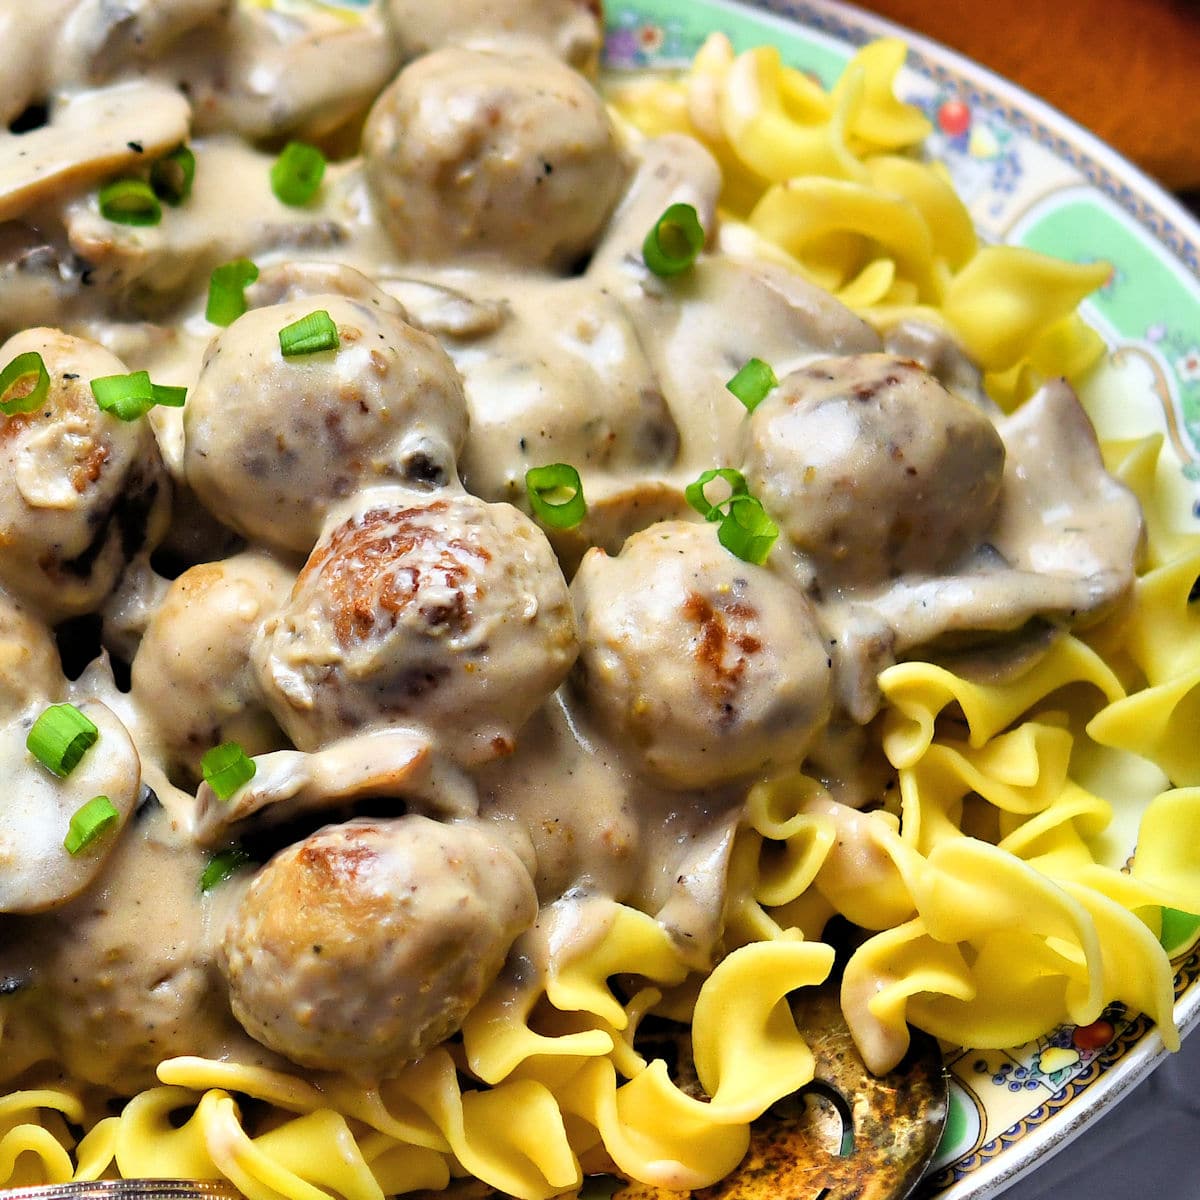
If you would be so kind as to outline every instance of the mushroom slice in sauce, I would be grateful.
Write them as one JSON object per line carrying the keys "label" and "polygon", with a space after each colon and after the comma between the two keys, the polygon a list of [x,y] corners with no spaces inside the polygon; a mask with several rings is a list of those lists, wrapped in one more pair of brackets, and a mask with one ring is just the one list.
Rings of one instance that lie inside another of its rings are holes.
{"label": "mushroom slice in sauce", "polygon": [[382,729],[343,740],[316,752],[278,751],[255,757],[255,776],[228,800],[219,799],[207,782],[200,784],[196,798],[193,834],[198,844],[215,847],[239,836],[246,827],[263,828],[284,823],[306,813],[343,808],[351,803],[370,798],[394,799],[398,813],[408,806],[445,818],[474,815],[478,806],[474,785],[466,775],[438,754],[426,736],[402,729]]}
{"label": "mushroom slice in sauce", "polygon": [[189,132],[191,107],[176,88],[146,79],[124,82],[57,101],[50,123],[23,135],[0,134],[0,221],[17,218],[37,204],[59,200],[63,194],[83,189],[123,170],[135,168],[184,142]]}
{"label": "mushroom slice in sauce", "polygon": [[76,706],[98,728],[99,736],[67,778],[58,778],[34,759],[25,746],[30,727],[46,705],[40,704],[0,730],[0,772],[5,780],[6,798],[0,809],[0,912],[35,912],[60,905],[84,890],[96,878],[122,832],[111,828],[74,856],[63,847],[73,815],[95,797],[106,796],[118,812],[122,829],[140,794],[141,773],[139,756],[127,730],[107,706],[90,699]]}

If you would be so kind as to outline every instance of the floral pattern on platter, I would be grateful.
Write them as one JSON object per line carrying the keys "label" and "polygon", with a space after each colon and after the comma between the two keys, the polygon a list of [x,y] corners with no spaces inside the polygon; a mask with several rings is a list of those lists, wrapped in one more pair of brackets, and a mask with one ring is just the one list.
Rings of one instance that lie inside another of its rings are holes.
{"label": "floral pattern on platter", "polygon": [[[924,110],[934,127],[926,151],[944,162],[985,238],[1027,246],[1078,262],[1102,258],[1113,266],[1110,278],[1082,309],[1109,342],[1112,366],[1098,373],[1084,400],[1098,425],[1111,418],[1120,438],[1162,432],[1165,452],[1183,486],[1175,492],[1180,522],[1200,522],[1200,278],[1200,229],[1165,196],[1075,126],[1003,81],[928,42],[916,40],[898,85],[899,95]],[[1071,1138],[1098,1104],[1133,1086],[1162,1052],[1148,1020],[1113,1004],[1088,1027],[1065,1025],[1033,1043],[1004,1051],[953,1050],[946,1057],[951,1083],[950,1121],[921,1193],[925,1200],[989,1200],[1041,1154]],[[609,34],[606,60],[611,69],[679,68],[695,53],[709,31],[721,29],[739,49],[770,40],[779,46],[785,61],[830,86],[859,45],[891,30],[883,22],[832,0],[627,0],[608,6]],[[1200,1017],[1200,956],[1195,919],[1170,912],[1187,926],[1162,931],[1175,963],[1177,1012],[1185,1025]]]}

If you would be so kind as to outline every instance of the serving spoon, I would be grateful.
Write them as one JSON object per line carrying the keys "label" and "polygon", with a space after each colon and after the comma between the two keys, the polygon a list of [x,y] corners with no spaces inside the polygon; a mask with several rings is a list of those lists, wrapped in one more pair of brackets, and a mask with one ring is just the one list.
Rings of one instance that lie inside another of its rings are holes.
{"label": "serving spoon", "polygon": [[[804,1031],[815,1060],[815,1080],[798,1093],[773,1106],[752,1127],[750,1147],[738,1169],[714,1185],[691,1193],[671,1191],[624,1179],[615,1174],[586,1177],[581,1192],[582,1200],[681,1200],[689,1194],[697,1200],[903,1200],[913,1192],[938,1145],[948,1112],[948,1083],[936,1041],[914,1030],[910,1051],[898,1068],[884,1076],[872,1076],[859,1056],[842,1016],[836,987],[810,989],[792,1003],[799,1027]],[[0,1191],[2,1200],[235,1200],[240,1195],[229,1183],[209,1181],[128,1179],[70,1183]],[[700,1094],[691,1063],[690,1036],[685,1028],[664,1024],[651,1032],[639,1031],[639,1051],[667,1059],[681,1088]],[[499,1195],[479,1181],[461,1181],[442,1192],[412,1193],[406,1200],[493,1200]]]}

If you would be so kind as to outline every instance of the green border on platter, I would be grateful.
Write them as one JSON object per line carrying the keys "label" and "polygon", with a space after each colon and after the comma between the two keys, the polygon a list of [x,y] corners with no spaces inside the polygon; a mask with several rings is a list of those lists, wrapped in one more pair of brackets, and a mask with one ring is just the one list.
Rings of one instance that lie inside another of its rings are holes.
{"label": "green border on platter", "polygon": [[[1200,235],[1192,223],[1181,223],[1166,205],[1155,204],[1156,187],[1140,182],[1131,167],[1132,184],[1091,148],[1089,135],[1069,136],[1073,128],[1066,120],[1047,124],[1035,99],[1024,109],[1013,96],[991,89],[984,74],[955,69],[953,56],[910,45],[907,68],[1013,131],[1017,138],[1039,146],[1077,172],[1080,182],[1039,197],[1012,223],[1005,240],[1079,262],[1104,257],[1115,268],[1108,284],[1088,302],[1088,311],[1115,343],[1137,346],[1156,357],[1169,383],[1168,425],[1179,416],[1191,446],[1176,443],[1187,477],[1195,480],[1194,460],[1200,457],[1200,371],[1191,360],[1200,354]],[[680,65],[691,57],[713,29],[725,32],[738,50],[769,41],[779,47],[785,61],[816,76],[827,88],[836,80],[855,48],[877,36],[868,19],[856,23],[854,12],[787,0],[752,0],[754,8],[727,0],[611,0],[607,7],[610,65],[618,69]],[[1085,1068],[1009,1129],[983,1132],[987,1140],[949,1163],[942,1162],[927,1182],[940,1193],[990,1167],[1005,1152],[1073,1103],[1150,1036],[1152,1024],[1137,1014]],[[1176,963],[1175,998],[1200,993],[1200,953],[1197,949]],[[1193,514],[1200,518],[1200,495]]]}

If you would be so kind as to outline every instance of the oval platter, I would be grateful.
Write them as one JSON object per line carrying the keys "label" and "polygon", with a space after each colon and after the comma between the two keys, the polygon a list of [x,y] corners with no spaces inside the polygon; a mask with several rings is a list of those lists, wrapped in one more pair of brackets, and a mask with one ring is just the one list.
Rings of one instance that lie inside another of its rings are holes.
{"label": "oval platter", "polygon": [[[984,239],[1024,246],[1075,262],[1105,259],[1113,268],[1109,281],[1081,307],[1084,315],[1109,343],[1109,359],[1090,376],[1081,398],[1105,438],[1130,439],[1156,433],[1164,438],[1156,486],[1171,520],[1180,529],[1200,529],[1200,227],[1175,200],[1094,136],[1018,87],[926,38],[832,0],[610,0],[607,6],[606,67],[613,71],[679,68],[688,62],[711,31],[725,32],[737,50],[773,42],[787,62],[831,87],[857,48],[878,36],[902,36],[910,50],[897,86],[898,95],[923,109],[934,126],[926,151],[946,164]],[[922,1200],[988,1200],[1064,1145],[1145,1077],[1166,1053],[1152,1024],[1114,1005],[1088,1027],[1068,1026],[1025,1046],[999,1051],[949,1050],[944,1058],[951,1082],[950,1114],[942,1144],[919,1192]],[[1195,919],[1185,918],[1169,931],[1174,953],[1177,1022],[1184,1033],[1200,1021],[1200,956]],[[1156,783],[1125,777],[1090,781],[1120,813],[1109,835],[1108,858],[1122,866],[1133,848],[1139,806],[1129,798]]]}

